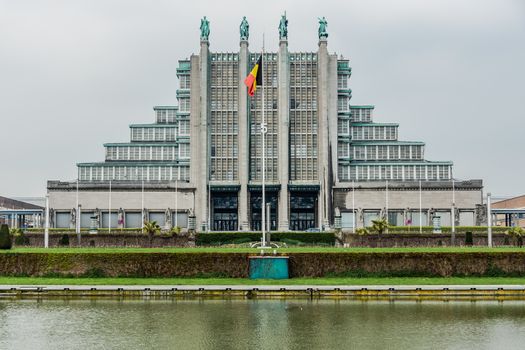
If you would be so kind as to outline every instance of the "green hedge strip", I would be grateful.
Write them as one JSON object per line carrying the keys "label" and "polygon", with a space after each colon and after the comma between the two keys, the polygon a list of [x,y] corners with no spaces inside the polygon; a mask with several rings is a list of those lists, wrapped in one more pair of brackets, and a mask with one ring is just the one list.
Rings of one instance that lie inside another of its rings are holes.
{"label": "green hedge strip", "polygon": [[[261,232],[214,232],[212,233],[197,233],[195,241],[196,245],[200,246],[205,245],[211,245],[234,244],[260,241],[262,236]],[[335,244],[335,234],[332,232],[315,233],[299,232],[271,232],[271,240],[276,242],[297,241],[304,244],[322,244],[331,245]]]}

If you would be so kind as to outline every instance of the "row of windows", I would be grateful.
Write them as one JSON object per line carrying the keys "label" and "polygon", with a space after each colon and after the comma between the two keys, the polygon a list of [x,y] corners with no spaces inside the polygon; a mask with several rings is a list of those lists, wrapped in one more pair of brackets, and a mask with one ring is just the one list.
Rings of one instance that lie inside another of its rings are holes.
{"label": "row of windows", "polygon": [[338,170],[339,181],[349,181],[353,180],[360,181],[387,180],[397,180],[401,181],[418,180],[451,180],[451,165],[339,165]]}
{"label": "row of windows", "polygon": [[142,181],[167,181],[180,180],[189,181],[189,166],[83,166],[79,168],[79,180],[84,181]]}
{"label": "row of windows", "polygon": [[348,127],[349,121],[347,120],[338,120],[338,131],[340,130],[342,131],[337,133],[340,135],[350,135],[353,140],[380,140],[378,141],[386,140],[390,141],[397,140],[397,126],[380,126],[376,125],[362,126],[352,126]]}
{"label": "row of windows", "polygon": [[168,126],[164,127],[135,127],[131,128],[131,142],[152,141],[176,141],[177,137],[177,130],[175,126]]}
{"label": "row of windows", "polygon": [[155,160],[164,161],[173,161],[177,159],[186,158],[190,158],[190,149],[189,144],[179,144],[179,146],[106,146],[106,161],[136,161],[140,160],[147,161]]}
{"label": "row of windows", "polygon": [[424,145],[352,145],[349,143],[339,142],[338,147],[338,156],[342,158],[347,158],[349,157],[353,160],[420,160],[424,158]]}
{"label": "row of windows", "polygon": [[350,120],[353,122],[371,122],[372,120],[372,109],[366,108],[368,109],[356,108],[350,108],[351,114]]}
{"label": "row of windows", "polygon": [[162,124],[167,124],[165,123],[171,124],[176,123],[176,114],[177,110],[175,109],[171,109],[169,110],[156,110],[156,122]]}

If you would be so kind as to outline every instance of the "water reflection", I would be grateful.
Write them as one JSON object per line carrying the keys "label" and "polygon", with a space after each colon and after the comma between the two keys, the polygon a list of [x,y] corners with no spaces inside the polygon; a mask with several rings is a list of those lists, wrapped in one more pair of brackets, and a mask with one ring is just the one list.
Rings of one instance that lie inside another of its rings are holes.
{"label": "water reflection", "polygon": [[198,349],[330,349],[338,348],[375,349],[470,349],[521,349],[525,343],[525,303],[521,301],[447,301],[381,301],[325,300],[311,301],[293,300],[123,300],[94,299],[90,300],[0,300],[0,349],[75,349],[134,349],[157,348]]}

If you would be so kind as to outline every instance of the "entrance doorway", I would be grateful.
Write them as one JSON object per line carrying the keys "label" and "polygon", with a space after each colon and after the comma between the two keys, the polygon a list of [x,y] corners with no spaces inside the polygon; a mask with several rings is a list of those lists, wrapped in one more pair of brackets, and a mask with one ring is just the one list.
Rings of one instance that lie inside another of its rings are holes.
{"label": "entrance doorway", "polygon": [[212,206],[211,210],[212,216],[212,223],[211,227],[212,231],[238,231],[238,195],[236,192],[220,193],[212,193],[212,201],[211,199]]}
{"label": "entrance doorway", "polygon": [[317,227],[317,192],[290,192],[290,230],[303,231],[312,228]]}

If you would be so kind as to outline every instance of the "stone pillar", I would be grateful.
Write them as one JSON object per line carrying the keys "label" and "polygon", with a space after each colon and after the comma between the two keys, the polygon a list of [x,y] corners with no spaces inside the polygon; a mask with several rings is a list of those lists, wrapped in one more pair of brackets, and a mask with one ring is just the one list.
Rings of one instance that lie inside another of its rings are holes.
{"label": "stone pillar", "polygon": [[191,171],[191,177],[195,184],[196,190],[195,201],[196,230],[200,231],[207,228],[208,218],[208,191],[209,169],[209,135],[208,131],[209,117],[209,62],[209,42],[206,40],[201,40],[200,51],[200,56],[191,56],[191,110],[192,130],[191,139],[193,144],[192,148]]}
{"label": "stone pillar", "polygon": [[289,114],[290,108],[289,104],[290,98],[290,70],[288,48],[288,44],[286,39],[280,39],[278,55],[278,147],[278,179],[281,187],[279,195],[278,216],[278,231],[289,231],[289,193],[288,189],[289,175]]}
{"label": "stone pillar", "polygon": [[330,86],[329,65],[329,57],[327,49],[327,42],[326,38],[319,39],[318,62],[318,84],[317,88],[318,94],[318,176],[320,187],[318,206],[318,222],[326,228],[329,226],[328,213],[328,209],[330,197],[329,194],[331,186],[328,183],[328,173],[330,169],[329,155],[328,150],[329,142],[328,138],[329,134],[328,129],[328,112],[330,92],[329,90]]}
{"label": "stone pillar", "polygon": [[248,192],[249,170],[249,118],[249,109],[247,88],[244,84],[244,78],[248,75],[250,62],[249,61],[248,41],[242,39],[240,43],[239,62],[239,99],[238,122],[239,126],[238,137],[238,168],[240,187],[238,210],[239,220],[239,230],[246,231],[250,230],[248,214]]}

